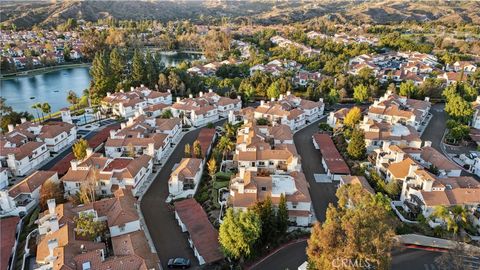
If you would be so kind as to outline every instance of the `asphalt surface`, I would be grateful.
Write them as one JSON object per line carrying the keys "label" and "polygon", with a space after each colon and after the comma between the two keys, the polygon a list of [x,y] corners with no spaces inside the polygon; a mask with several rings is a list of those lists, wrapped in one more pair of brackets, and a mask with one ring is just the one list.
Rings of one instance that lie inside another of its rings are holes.
{"label": "asphalt surface", "polygon": [[[423,250],[421,249],[397,249],[392,252],[393,259],[391,266],[392,270],[437,270],[439,269],[434,260],[443,253],[440,252]],[[307,242],[306,241],[294,244],[293,244],[282,249],[276,253],[265,259],[250,269],[251,270],[264,270],[262,269],[283,270],[288,269],[293,270],[298,268],[307,259],[306,252]]]}
{"label": "asphalt surface", "polygon": [[319,221],[325,221],[327,208],[330,203],[336,203],[337,199],[335,195],[336,187],[334,183],[317,183],[314,178],[314,174],[322,174],[326,173],[322,165],[320,151],[316,149],[313,144],[312,136],[319,131],[318,124],[323,121],[327,121],[325,117],[323,119],[312,124],[294,134],[294,142],[299,155],[300,155],[301,159],[302,168],[307,180],[310,185],[310,194],[316,218]]}
{"label": "asphalt surface", "polygon": [[[198,262],[188,242],[188,234],[182,232],[174,216],[173,206],[172,208],[165,201],[168,196],[168,180],[175,164],[179,162],[184,156],[184,147],[186,143],[192,144],[197,137],[201,129],[196,129],[186,134],[178,144],[173,152],[160,171],[155,179],[142,198],[140,204],[143,215],[151,237],[163,267],[167,268],[168,259],[178,257],[189,258],[192,264],[192,270],[198,266]],[[225,120],[216,123],[216,126],[224,124]]]}
{"label": "asphalt surface", "polygon": [[442,154],[441,143],[442,139],[445,129],[446,131],[446,126],[447,116],[444,110],[445,104],[441,103],[433,105],[430,111],[433,116],[421,137],[422,141],[427,141],[427,140],[432,142],[432,147],[441,152]]}

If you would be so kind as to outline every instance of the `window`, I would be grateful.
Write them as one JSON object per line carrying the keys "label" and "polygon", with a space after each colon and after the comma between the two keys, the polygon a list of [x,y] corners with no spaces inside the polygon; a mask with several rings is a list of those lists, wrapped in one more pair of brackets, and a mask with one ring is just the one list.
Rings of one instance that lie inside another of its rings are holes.
{"label": "window", "polygon": [[255,162],[251,162],[251,166],[254,167],[255,167]]}
{"label": "window", "polygon": [[79,183],[75,183],[76,188],[77,187],[80,187],[82,185]]}
{"label": "window", "polygon": [[106,185],[105,182],[101,181],[100,184],[101,186],[105,186]]}
{"label": "window", "polygon": [[266,187],[261,187],[262,192],[263,191],[266,191]]}

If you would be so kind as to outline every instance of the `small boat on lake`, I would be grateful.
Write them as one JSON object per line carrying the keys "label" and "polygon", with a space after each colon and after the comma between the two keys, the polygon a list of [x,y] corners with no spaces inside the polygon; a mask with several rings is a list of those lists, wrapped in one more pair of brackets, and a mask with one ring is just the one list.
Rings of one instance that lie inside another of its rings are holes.
{"label": "small boat on lake", "polygon": [[30,99],[35,99],[35,97],[33,96],[31,96]]}

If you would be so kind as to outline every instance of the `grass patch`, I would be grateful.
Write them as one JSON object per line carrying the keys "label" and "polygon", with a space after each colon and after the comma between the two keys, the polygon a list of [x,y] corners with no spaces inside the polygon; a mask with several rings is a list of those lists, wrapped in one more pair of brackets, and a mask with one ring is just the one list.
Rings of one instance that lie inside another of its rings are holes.
{"label": "grass patch", "polygon": [[231,177],[232,173],[228,172],[218,172],[215,174],[216,176],[217,181],[229,181]]}

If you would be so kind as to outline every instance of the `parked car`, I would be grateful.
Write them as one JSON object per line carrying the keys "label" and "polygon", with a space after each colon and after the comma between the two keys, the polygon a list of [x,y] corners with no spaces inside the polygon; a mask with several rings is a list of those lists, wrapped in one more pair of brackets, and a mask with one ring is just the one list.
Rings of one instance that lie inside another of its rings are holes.
{"label": "parked car", "polygon": [[185,258],[172,258],[168,260],[168,268],[176,268],[185,269],[190,267],[191,265],[190,260]]}

